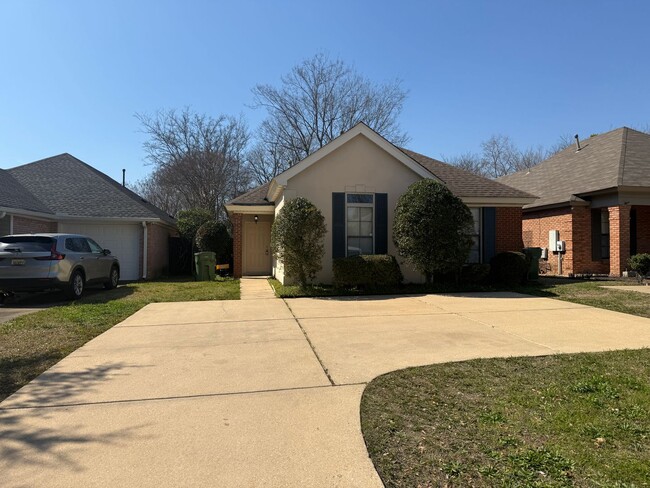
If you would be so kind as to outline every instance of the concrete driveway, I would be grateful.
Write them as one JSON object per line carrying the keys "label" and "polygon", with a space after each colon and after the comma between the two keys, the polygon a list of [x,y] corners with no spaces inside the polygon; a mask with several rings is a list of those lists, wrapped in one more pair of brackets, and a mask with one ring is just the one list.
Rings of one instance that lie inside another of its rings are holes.
{"label": "concrete driveway", "polygon": [[377,375],[403,367],[472,358],[650,347],[650,320],[559,301],[505,293],[329,299],[297,299],[282,301],[257,294],[253,300],[162,304],[153,303],[76,351],[0,405],[0,469],[3,486],[114,486],[163,487],[167,486],[362,487],[382,486],[368,456],[360,430],[359,403],[365,384]]}

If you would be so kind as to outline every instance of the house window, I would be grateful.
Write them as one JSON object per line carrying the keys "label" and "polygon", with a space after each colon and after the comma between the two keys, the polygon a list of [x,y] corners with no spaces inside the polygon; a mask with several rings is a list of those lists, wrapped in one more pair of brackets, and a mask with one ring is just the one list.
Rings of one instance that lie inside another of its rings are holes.
{"label": "house window", "polygon": [[600,214],[600,253],[601,259],[608,259],[610,256],[610,237],[609,214],[608,209],[603,209]]}
{"label": "house window", "polygon": [[352,256],[362,254],[374,254],[374,194],[346,194],[346,204],[347,256]]}
{"label": "house window", "polygon": [[467,261],[469,263],[480,263],[481,259],[481,208],[469,208],[472,214],[473,220],[473,227],[472,236],[473,242]]}

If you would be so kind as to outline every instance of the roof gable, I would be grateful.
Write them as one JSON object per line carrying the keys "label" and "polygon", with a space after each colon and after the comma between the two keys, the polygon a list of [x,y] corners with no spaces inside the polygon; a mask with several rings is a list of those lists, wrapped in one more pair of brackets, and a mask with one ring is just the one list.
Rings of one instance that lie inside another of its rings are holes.
{"label": "roof gable", "polygon": [[18,182],[55,214],[59,216],[93,218],[128,218],[161,220],[173,225],[174,219],[103,173],[69,154],[63,154],[13,168],[8,171]]}
{"label": "roof gable", "polygon": [[530,208],[565,203],[575,200],[592,193],[624,186],[650,187],[650,135],[624,127],[583,140],[579,151],[573,146],[569,147],[531,168],[497,179],[503,183],[539,196],[541,198],[524,208]]}
{"label": "roof gable", "polygon": [[357,136],[362,135],[378,146],[421,177],[429,179],[437,179],[435,175],[431,174],[428,170],[414,161],[398,148],[377,133],[361,121],[352,128],[311,154],[309,156],[278,175],[271,181],[267,195],[268,201],[273,201],[277,198],[283,187],[287,185],[289,179],[302,172]]}

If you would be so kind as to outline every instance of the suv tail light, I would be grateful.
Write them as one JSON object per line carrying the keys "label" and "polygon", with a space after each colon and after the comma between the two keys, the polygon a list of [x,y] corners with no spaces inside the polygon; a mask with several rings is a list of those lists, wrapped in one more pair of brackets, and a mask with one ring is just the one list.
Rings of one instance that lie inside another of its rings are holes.
{"label": "suv tail light", "polygon": [[60,253],[56,249],[56,241],[53,241],[52,244],[50,251],[50,256],[38,257],[34,258],[37,260],[55,260],[57,261],[62,260],[65,258],[65,254]]}

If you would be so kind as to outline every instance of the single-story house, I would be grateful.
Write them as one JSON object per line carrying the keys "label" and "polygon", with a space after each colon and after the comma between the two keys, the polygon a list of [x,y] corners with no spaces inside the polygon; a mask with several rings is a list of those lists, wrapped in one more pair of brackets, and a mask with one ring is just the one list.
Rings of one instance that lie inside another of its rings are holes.
{"label": "single-story house", "polygon": [[396,147],[362,122],[265,184],[230,201],[226,207],[233,224],[234,252],[234,275],[273,275],[284,284],[285,280],[282,263],[273,258],[269,248],[272,221],[286,201],[299,196],[307,198],[318,207],[324,216],[327,229],[324,245],[323,269],[316,277],[317,282],[328,283],[332,282],[332,259],[352,254],[390,254],[397,257],[407,282],[423,282],[423,276],[411,269],[398,254],[392,240],[392,222],[397,201],[410,185],[423,178],[439,180],[470,207],[475,220],[475,244],[469,259],[474,262],[488,262],[497,252],[522,249],[521,228],[521,208],[535,199],[530,194],[478,176],[417,153]]}
{"label": "single-story house", "polygon": [[[500,178],[500,182],[540,197],[523,208],[523,239],[525,246],[548,248],[548,262],[552,273],[558,274],[558,254],[562,254],[562,274],[607,274],[619,277],[626,269],[630,255],[650,252],[650,135],[625,127],[592,137],[581,142],[577,139],[576,146],[567,148],[532,168]],[[565,242],[565,252],[554,251],[548,234],[558,230],[560,240]]]}
{"label": "single-story house", "polygon": [[158,277],[168,265],[168,237],[177,233],[175,220],[164,212],[146,201],[108,176],[69,154],[66,153],[6,170],[0,170],[0,235],[28,233],[75,233],[87,235],[120,259],[122,280],[134,280]]}

